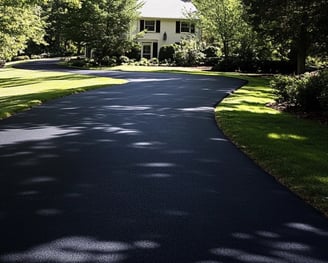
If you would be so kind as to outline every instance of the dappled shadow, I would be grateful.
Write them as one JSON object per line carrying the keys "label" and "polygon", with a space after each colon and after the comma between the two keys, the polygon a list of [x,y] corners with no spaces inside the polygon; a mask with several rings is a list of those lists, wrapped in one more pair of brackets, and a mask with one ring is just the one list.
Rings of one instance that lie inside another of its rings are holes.
{"label": "dappled shadow", "polygon": [[[240,105],[233,105],[227,104],[223,110],[219,112],[219,116],[220,122],[224,123],[226,129],[232,134],[237,134],[236,143],[255,160],[260,162],[261,166],[269,171],[292,190],[302,196],[314,206],[321,209],[323,211],[327,211],[328,204],[327,200],[328,178],[324,171],[328,171],[327,155],[327,130],[325,126],[321,126],[314,122],[301,120],[292,115],[273,111],[258,110],[258,107],[253,113],[249,107],[245,110],[241,110]],[[238,123],[238,126],[233,124]]]}
{"label": "dappled shadow", "polygon": [[201,263],[217,262],[328,262],[327,248],[328,232],[327,221],[278,184],[236,149],[217,128],[212,107],[221,98],[240,85],[239,81],[217,78],[213,81],[199,80],[197,76],[166,75],[162,74],[127,75],[131,79],[160,79],[164,81],[137,81],[118,87],[99,89],[53,101],[0,122],[0,262],[42,262],[78,262],[96,263],[109,262],[139,263],[153,262]]}

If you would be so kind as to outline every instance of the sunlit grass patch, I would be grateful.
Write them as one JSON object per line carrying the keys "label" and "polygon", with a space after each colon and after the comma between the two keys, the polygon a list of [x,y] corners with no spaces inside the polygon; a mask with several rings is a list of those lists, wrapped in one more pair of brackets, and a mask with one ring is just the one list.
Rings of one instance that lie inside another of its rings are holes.
{"label": "sunlit grass patch", "polygon": [[1,119],[11,116],[13,113],[33,107],[51,99],[60,97],[88,90],[112,85],[125,83],[125,81],[116,79],[101,77],[86,75],[80,75],[63,72],[50,72],[44,71],[24,70],[7,67],[7,68],[0,69],[0,119]]}
{"label": "sunlit grass patch", "polygon": [[219,124],[228,137],[230,137],[234,142],[239,147],[255,160],[258,164],[297,194],[328,215],[328,127],[315,121],[301,119],[295,116],[272,109],[266,105],[274,100],[273,92],[268,85],[269,79],[257,77],[246,77],[249,83],[222,101],[220,105],[216,108],[216,117]]}

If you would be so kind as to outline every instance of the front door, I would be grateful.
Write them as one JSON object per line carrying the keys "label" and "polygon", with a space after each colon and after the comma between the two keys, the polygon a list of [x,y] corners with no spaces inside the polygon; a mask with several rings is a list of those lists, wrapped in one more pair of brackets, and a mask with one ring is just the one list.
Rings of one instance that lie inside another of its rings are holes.
{"label": "front door", "polygon": [[142,57],[147,59],[151,59],[152,49],[152,44],[150,43],[143,43],[142,46]]}

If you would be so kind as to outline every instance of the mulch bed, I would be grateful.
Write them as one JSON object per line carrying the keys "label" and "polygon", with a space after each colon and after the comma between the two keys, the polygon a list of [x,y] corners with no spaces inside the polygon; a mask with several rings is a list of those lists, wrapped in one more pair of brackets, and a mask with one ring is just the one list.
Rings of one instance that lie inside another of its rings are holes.
{"label": "mulch bed", "polygon": [[328,125],[328,112],[303,112],[298,110],[294,107],[290,107],[290,106],[284,103],[280,103],[274,102],[275,103],[270,103],[265,106],[267,106],[281,112],[287,112],[297,117],[297,118],[306,119],[317,121],[322,124],[324,125]]}

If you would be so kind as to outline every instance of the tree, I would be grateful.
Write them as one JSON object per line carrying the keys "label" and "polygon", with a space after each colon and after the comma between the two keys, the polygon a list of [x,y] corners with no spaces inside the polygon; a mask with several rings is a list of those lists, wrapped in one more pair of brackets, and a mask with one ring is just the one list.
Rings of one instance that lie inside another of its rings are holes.
{"label": "tree", "polygon": [[81,23],[81,32],[83,32],[86,45],[95,49],[96,58],[99,62],[106,56],[119,56],[124,54],[131,49],[131,42],[128,36],[129,31],[133,21],[137,18],[137,13],[138,5],[136,0],[85,0],[80,11],[85,13],[85,9],[90,11],[82,15],[86,20]]}
{"label": "tree", "polygon": [[36,5],[41,1],[24,0],[20,1],[16,0],[2,0],[0,3],[0,29],[1,27],[0,36],[0,60],[9,60],[19,52],[24,50],[29,40],[33,40],[37,43],[43,43],[44,27],[44,23],[41,18],[41,11],[40,6]]}
{"label": "tree", "polygon": [[244,13],[243,8],[242,2],[239,0],[220,0],[206,1],[196,0],[195,3],[199,11],[199,15],[201,26],[203,30],[203,36],[207,42],[217,43],[222,46],[222,51],[225,57],[229,57],[237,46],[240,45],[241,40],[245,33],[250,29],[249,27],[243,18]]}
{"label": "tree", "polygon": [[[72,14],[75,10],[79,10],[81,7],[81,0],[50,0],[43,5],[43,13],[47,23],[45,40],[49,45],[48,51],[53,54],[60,55],[64,55],[67,51],[67,44],[71,37],[70,34],[72,31],[70,30],[72,23]],[[80,20],[74,21],[78,27],[81,22],[81,17]],[[80,30],[75,27],[75,32]]]}
{"label": "tree", "polygon": [[290,50],[290,55],[296,54],[297,68],[296,72],[300,74],[305,72],[305,64],[306,58],[312,47],[327,47],[328,38],[327,37],[327,29],[328,25],[327,21],[328,5],[327,0],[274,0],[270,1],[264,0],[243,0],[249,14],[250,21],[254,27],[255,30],[277,45],[281,45],[286,50]]}
{"label": "tree", "polygon": [[46,12],[49,14],[47,20],[49,25],[47,29],[47,40],[55,52],[60,54],[67,52],[67,48],[71,42],[73,43],[79,55],[83,46],[94,49],[99,63],[105,56],[121,55],[128,51],[130,46],[130,42],[127,38],[127,34],[130,29],[131,23],[136,16],[136,11],[138,6],[136,0],[52,0]]}

